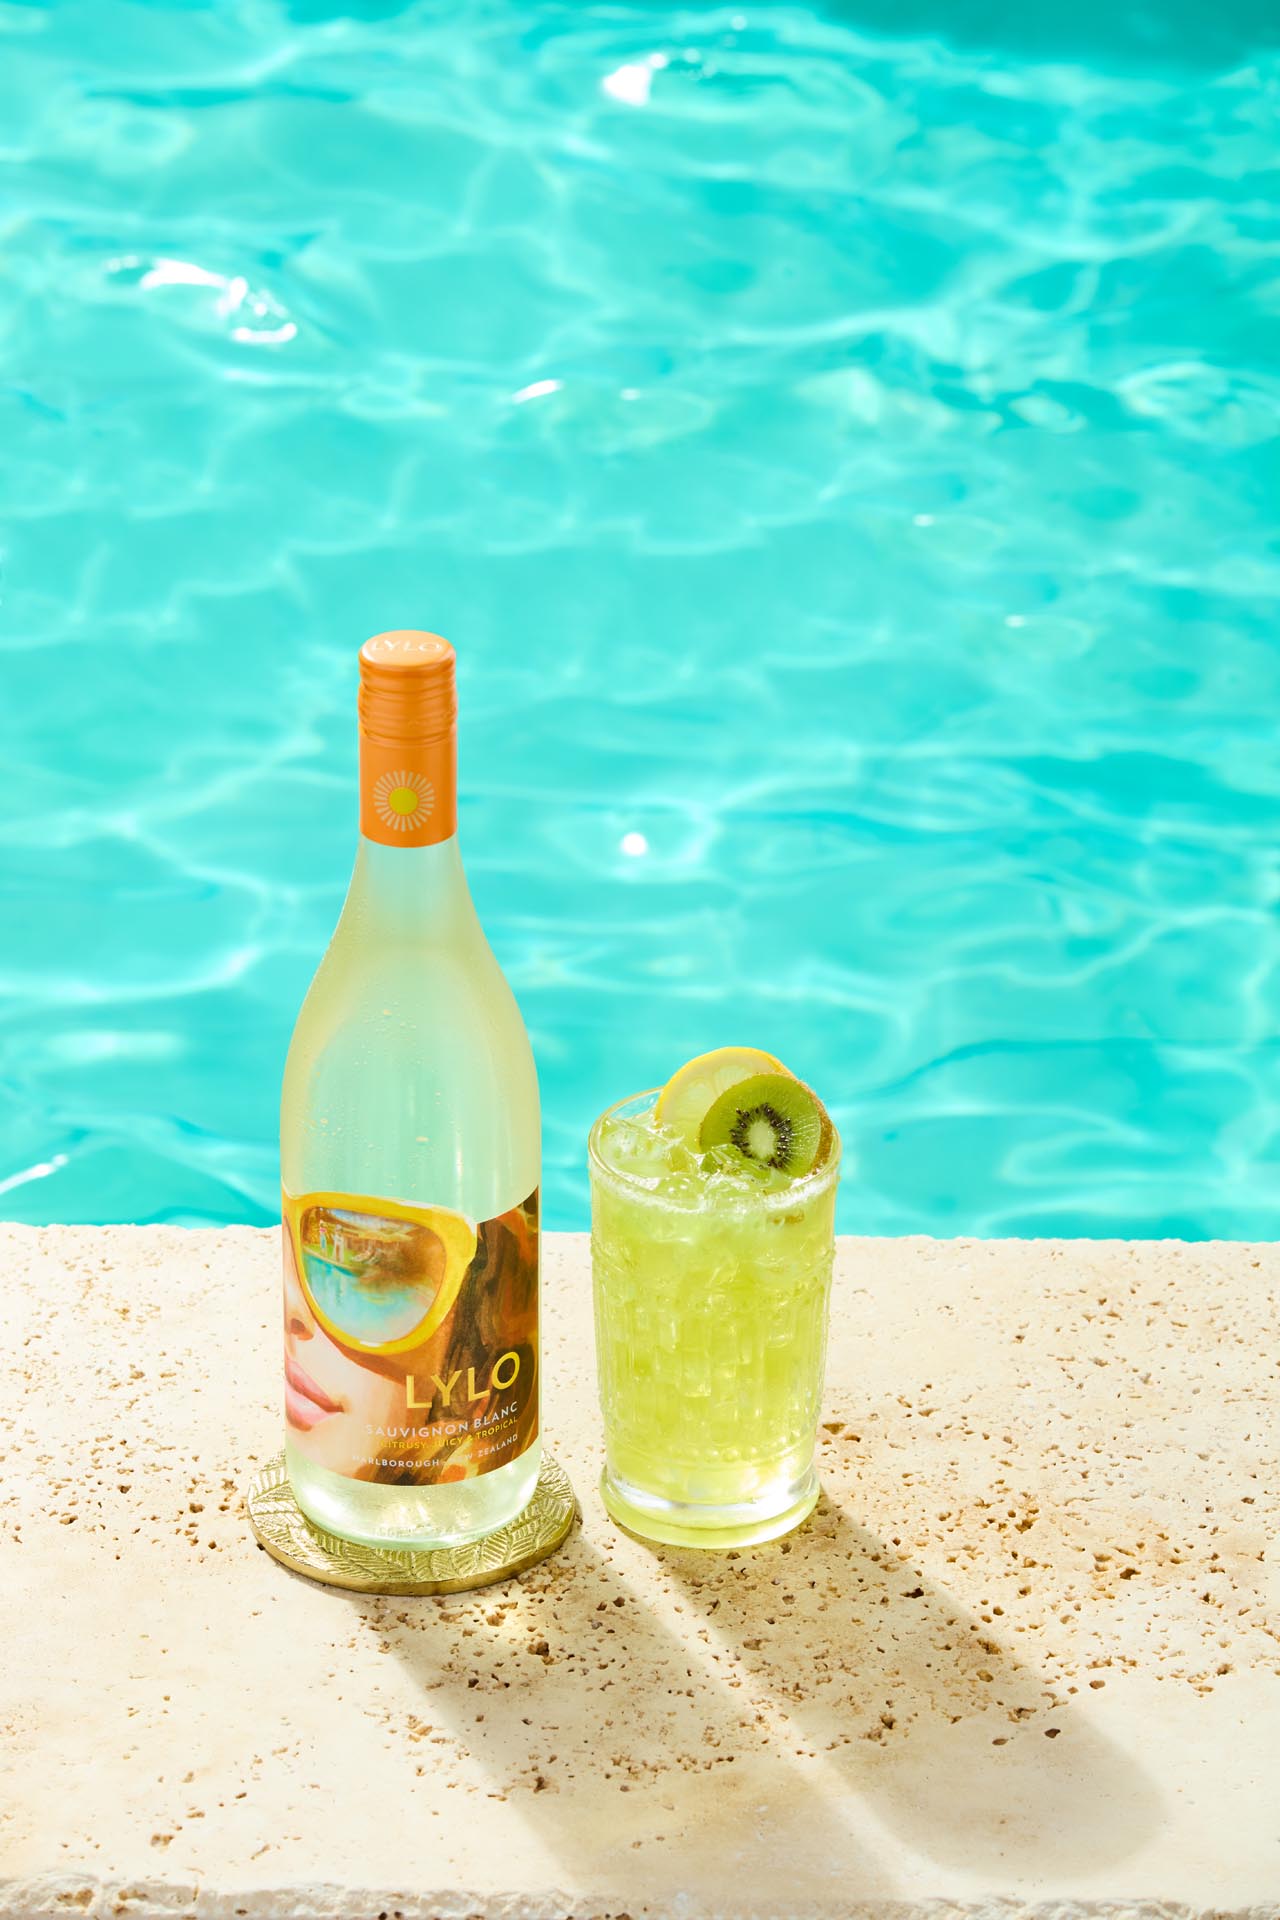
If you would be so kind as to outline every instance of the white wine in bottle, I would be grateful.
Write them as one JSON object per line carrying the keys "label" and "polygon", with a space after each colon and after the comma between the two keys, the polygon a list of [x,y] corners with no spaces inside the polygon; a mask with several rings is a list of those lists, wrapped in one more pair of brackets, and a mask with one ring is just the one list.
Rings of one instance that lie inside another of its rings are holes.
{"label": "white wine in bottle", "polygon": [[426,632],[392,632],[370,639],[360,651],[360,843],[346,904],[298,1018],[286,1063],[281,1120],[286,1441],[289,1478],[301,1508],[318,1525],[349,1539],[386,1547],[453,1545],[482,1536],[512,1519],[530,1499],[539,1472],[538,1230],[541,1130],[535,1065],[521,1014],[476,918],[456,841],[455,655],[448,643]]}

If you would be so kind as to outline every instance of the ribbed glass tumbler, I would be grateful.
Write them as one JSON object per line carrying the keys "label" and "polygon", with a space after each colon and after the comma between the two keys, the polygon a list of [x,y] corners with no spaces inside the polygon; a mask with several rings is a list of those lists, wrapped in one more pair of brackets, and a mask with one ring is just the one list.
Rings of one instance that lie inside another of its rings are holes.
{"label": "ribbed glass tumbler", "polygon": [[644,1118],[657,1098],[652,1090],[610,1107],[591,1130],[592,1254],[598,1377],[606,1440],[602,1495],[609,1511],[624,1528],[650,1539],[678,1545],[737,1547],[784,1535],[807,1517],[819,1495],[813,1454],[824,1376],[840,1149],[838,1136],[820,1169],[777,1190],[760,1183],[754,1191],[692,1171],[677,1178],[630,1164],[610,1151],[612,1121]]}

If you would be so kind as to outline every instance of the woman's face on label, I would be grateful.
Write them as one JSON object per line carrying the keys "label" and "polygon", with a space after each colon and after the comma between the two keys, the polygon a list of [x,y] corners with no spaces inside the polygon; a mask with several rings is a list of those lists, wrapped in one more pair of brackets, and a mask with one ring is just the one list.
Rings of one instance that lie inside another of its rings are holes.
{"label": "woman's face on label", "polygon": [[380,1442],[367,1431],[406,1423],[404,1379],[387,1375],[362,1364],[331,1339],[313,1315],[299,1280],[291,1232],[283,1229],[284,1282],[285,1411],[289,1431],[309,1460],[334,1473],[358,1475],[380,1451]]}

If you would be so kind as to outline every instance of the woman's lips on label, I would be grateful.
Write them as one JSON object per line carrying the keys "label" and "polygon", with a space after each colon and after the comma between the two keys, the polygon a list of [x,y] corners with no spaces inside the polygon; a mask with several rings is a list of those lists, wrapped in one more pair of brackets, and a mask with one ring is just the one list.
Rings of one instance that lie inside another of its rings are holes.
{"label": "woman's lips on label", "polygon": [[286,1413],[289,1423],[305,1430],[310,1429],[334,1413],[341,1411],[341,1404],[333,1399],[305,1372],[292,1356],[285,1353]]}

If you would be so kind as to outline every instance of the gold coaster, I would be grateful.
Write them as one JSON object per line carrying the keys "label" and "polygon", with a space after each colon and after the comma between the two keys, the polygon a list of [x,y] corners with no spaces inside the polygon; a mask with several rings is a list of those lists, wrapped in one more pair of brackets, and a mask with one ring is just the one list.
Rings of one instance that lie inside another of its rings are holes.
{"label": "gold coaster", "polygon": [[302,1512],[289,1485],[283,1452],[253,1476],[246,1491],[251,1528],[264,1549],[282,1564],[319,1582],[355,1591],[402,1595],[438,1594],[469,1590],[504,1581],[545,1559],[563,1544],[579,1511],[566,1473],[545,1451],[538,1481],[530,1502],[515,1519],[492,1534],[460,1546],[425,1550],[383,1549],[343,1539],[315,1526]]}

